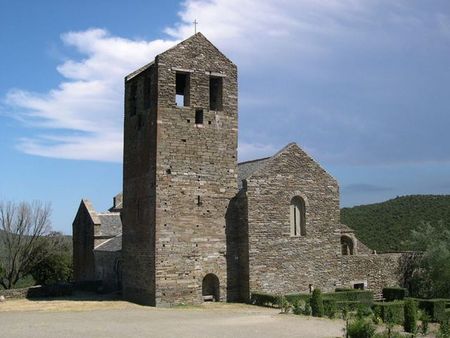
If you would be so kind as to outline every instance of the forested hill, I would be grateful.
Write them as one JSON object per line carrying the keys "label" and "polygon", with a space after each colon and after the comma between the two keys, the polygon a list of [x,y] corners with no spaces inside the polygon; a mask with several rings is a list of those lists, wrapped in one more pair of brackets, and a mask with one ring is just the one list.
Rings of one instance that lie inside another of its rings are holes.
{"label": "forested hill", "polygon": [[432,224],[442,221],[450,229],[450,195],[412,195],[408,196],[399,197],[380,203],[364,205],[341,209],[341,222],[354,229],[358,238],[367,245],[378,252],[391,252],[396,251],[415,250],[409,246],[404,241],[410,238],[411,230],[415,229],[424,222],[428,222]]}

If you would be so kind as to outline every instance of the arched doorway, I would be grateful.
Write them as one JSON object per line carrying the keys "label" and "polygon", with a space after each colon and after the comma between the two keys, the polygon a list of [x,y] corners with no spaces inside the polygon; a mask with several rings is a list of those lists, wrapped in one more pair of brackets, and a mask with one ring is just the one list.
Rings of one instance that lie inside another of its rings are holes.
{"label": "arched doorway", "polygon": [[220,299],[220,286],[218,277],[214,274],[211,273],[206,275],[203,279],[202,286],[202,292],[203,300],[206,301],[219,301]]}

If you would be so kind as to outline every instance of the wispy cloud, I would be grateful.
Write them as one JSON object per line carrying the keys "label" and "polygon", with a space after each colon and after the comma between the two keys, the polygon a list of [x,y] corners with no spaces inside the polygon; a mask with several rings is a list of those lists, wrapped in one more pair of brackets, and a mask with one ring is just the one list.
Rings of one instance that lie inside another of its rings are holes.
{"label": "wispy cloud", "polygon": [[172,46],[175,41],[138,41],[111,36],[105,29],[90,29],[82,32],[69,32],[61,36],[63,43],[69,47],[74,48],[86,58],[79,60],[68,60],[58,66],[57,70],[65,79],[58,87],[46,93],[35,93],[20,89],[11,89],[5,99],[6,104],[19,113],[11,115],[17,117],[29,127],[35,128],[38,132],[32,136],[19,138],[17,147],[25,153],[42,156],[70,159],[81,159],[105,161],[122,161],[123,87],[123,76],[146,63],[158,53]]}
{"label": "wispy cloud", "polygon": [[[194,18],[198,20],[200,30],[239,65],[241,77],[240,90],[248,99],[240,100],[240,138],[239,155],[241,160],[270,155],[290,141],[301,142],[317,159],[333,162],[369,162],[450,160],[447,149],[435,145],[450,143],[446,127],[450,123],[443,94],[450,81],[437,62],[427,61],[433,47],[430,34],[445,37],[450,30],[449,17],[433,9],[428,11],[409,1],[315,0],[187,0],[182,4],[178,22],[165,29],[166,38],[152,41],[137,40],[114,36],[101,28],[63,34],[61,38],[66,47],[77,51],[80,55],[64,61],[56,69],[65,78],[58,86],[44,93],[35,93],[22,89],[12,89],[5,98],[8,109],[29,128],[29,135],[18,140],[18,149],[29,154],[59,158],[122,161],[123,76],[152,60],[156,54],[172,46],[178,41],[192,35]],[[442,55],[447,51],[440,45]]]}

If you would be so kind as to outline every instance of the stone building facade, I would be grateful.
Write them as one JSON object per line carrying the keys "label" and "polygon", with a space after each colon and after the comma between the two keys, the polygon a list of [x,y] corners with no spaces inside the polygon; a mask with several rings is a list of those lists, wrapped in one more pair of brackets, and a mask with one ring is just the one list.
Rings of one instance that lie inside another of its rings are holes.
{"label": "stone building facade", "polygon": [[[109,254],[100,253],[93,259],[92,251],[100,252],[101,246],[83,243],[82,236],[98,237],[97,221],[83,201],[74,223],[74,260],[77,278],[103,278],[104,282],[121,288],[125,299],[148,305],[164,305],[178,303],[197,303],[207,300],[247,301],[251,292],[285,293],[308,292],[313,285],[329,292],[337,287],[362,287],[377,290],[384,286],[397,284],[398,255],[378,255],[357,240],[352,230],[340,223],[339,184],[322,167],[295,144],[288,145],[272,157],[238,164],[237,159],[237,67],[201,34],[197,34],[156,57],[154,61],[125,77],[124,161],[123,196],[119,207],[110,209],[112,214],[121,215],[121,229],[104,244]],[[122,262],[116,270],[104,269],[118,259]]]}

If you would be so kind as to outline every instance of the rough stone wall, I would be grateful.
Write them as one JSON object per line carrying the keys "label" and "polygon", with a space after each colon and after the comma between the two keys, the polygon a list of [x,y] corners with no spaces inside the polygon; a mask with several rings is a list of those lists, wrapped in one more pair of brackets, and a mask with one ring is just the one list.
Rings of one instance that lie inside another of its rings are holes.
{"label": "rough stone wall", "polygon": [[342,256],[338,258],[338,263],[341,282],[339,286],[352,288],[354,283],[364,283],[367,288],[374,291],[376,293],[381,293],[383,287],[400,285],[400,260],[402,256],[402,253],[391,253],[387,254],[367,254],[348,256]]}
{"label": "rough stone wall", "polygon": [[[155,189],[156,143],[156,121],[157,73],[153,65],[136,76],[126,79],[125,88],[124,156],[123,191],[122,229],[123,237],[122,251],[124,260],[123,273],[123,294],[125,299],[146,305],[155,305]],[[149,104],[144,100],[151,100]]]}
{"label": "rough stone wall", "polygon": [[228,208],[226,217],[227,241],[227,257],[228,301],[240,301],[247,302],[249,299],[249,254],[248,231],[248,205],[246,193],[242,188],[237,195],[231,200]]}
{"label": "rough stone wall", "polygon": [[109,292],[118,290],[121,286],[121,274],[119,270],[120,269],[121,253],[120,251],[103,251],[95,250],[94,254],[95,258],[95,272],[96,280],[101,280],[103,292]]}
{"label": "rough stone wall", "polygon": [[[209,272],[214,274],[219,278],[221,300],[227,300],[226,224],[225,216],[229,202],[237,191],[236,173],[237,123],[237,68],[199,33],[179,45],[158,56],[155,61],[158,74],[158,127],[156,185],[156,241],[155,245],[156,265],[156,303],[161,304],[185,302],[198,303],[202,301],[202,280]],[[175,100],[176,72],[188,73],[190,91],[189,96],[190,106],[177,108]],[[223,79],[223,109],[214,111],[209,109],[209,89],[211,73]],[[203,109],[203,125],[195,124],[196,109]]]}
{"label": "rough stone wall", "polygon": [[[335,259],[340,253],[340,238],[337,232],[339,217],[339,190],[337,182],[295,144],[290,144],[266,164],[264,168],[254,173],[247,181],[249,245],[250,289],[272,293],[308,292],[309,283],[328,291],[333,290],[340,277],[336,273]],[[306,236],[290,236],[290,201],[295,196],[303,197],[306,207]]]}
{"label": "rough stone wall", "polygon": [[72,225],[73,256],[73,277],[75,282],[86,281],[91,281],[95,279],[95,265],[93,252],[94,246],[94,225],[88,210],[85,206],[85,202],[82,201]]}

